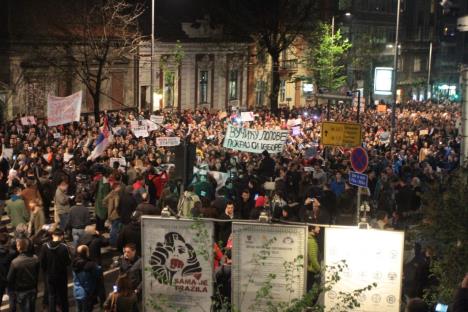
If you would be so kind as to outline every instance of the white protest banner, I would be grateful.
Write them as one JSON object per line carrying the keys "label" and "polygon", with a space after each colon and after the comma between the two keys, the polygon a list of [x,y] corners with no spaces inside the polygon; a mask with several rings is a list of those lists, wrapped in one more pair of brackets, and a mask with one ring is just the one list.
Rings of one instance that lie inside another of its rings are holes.
{"label": "white protest banner", "polygon": [[111,157],[109,161],[109,165],[112,169],[115,162],[119,163],[119,166],[125,168],[127,164],[125,157]]}
{"label": "white protest banner", "polygon": [[[325,311],[331,311],[339,301],[337,297],[340,292],[351,292],[375,283],[378,285],[371,290],[360,295],[358,299],[360,306],[354,310],[358,312],[363,311],[400,312],[404,241],[404,232],[367,229],[359,229],[355,227],[348,227],[344,228],[325,228],[325,266],[335,266],[345,260],[347,267],[340,275],[340,279],[330,291],[326,292],[324,297]],[[325,281],[330,277],[331,272],[325,272]]]}
{"label": "white protest banner", "polygon": [[32,125],[36,125],[36,121],[34,116],[28,116],[24,117],[21,117],[21,124],[24,126]]}
{"label": "white protest banner", "polygon": [[47,110],[48,126],[55,126],[70,123],[76,121],[80,121],[81,106],[82,100],[82,91],[79,91],[67,97],[58,97],[49,95],[47,101]]}
{"label": "white protest banner", "polygon": [[287,124],[287,125],[289,128],[300,125],[302,124],[302,120],[301,118],[297,118],[295,119],[288,119]]}
{"label": "white protest banner", "polygon": [[7,159],[11,160],[13,156],[13,148],[7,148],[3,147],[2,150],[2,156],[6,159]]}
{"label": "white protest banner", "polygon": [[286,141],[288,137],[288,130],[258,130],[236,127],[229,124],[224,140],[223,147],[236,150],[255,153],[261,153],[265,150],[273,154],[282,152]]}
{"label": "white protest banner", "polygon": [[138,120],[133,120],[131,121],[130,122],[130,127],[132,130],[139,127],[139,123]]}
{"label": "white protest banner", "polygon": [[148,308],[147,303],[156,302],[161,306],[157,311],[192,311],[196,312],[209,311],[212,305],[213,285],[213,264],[214,224],[210,221],[179,219],[180,220],[147,216],[143,216],[141,221],[142,225],[143,291],[143,301],[147,311],[155,311]]}
{"label": "white protest banner", "polygon": [[146,125],[149,132],[154,131],[158,129],[158,125],[154,122],[150,120],[146,119],[142,123]]}
{"label": "white protest banner", "polygon": [[164,121],[164,116],[152,115],[151,114],[150,119],[151,121],[157,124],[162,124]]}
{"label": "white protest banner", "polygon": [[[239,223],[233,222],[232,227],[233,239],[232,262],[232,304],[240,311],[250,311],[252,306],[257,303],[256,295],[269,279],[270,273],[275,273],[276,277],[271,282],[274,286],[271,300],[273,304],[288,303],[295,299],[300,299],[305,294],[306,288],[307,226],[262,224],[256,223]],[[286,267],[298,268],[292,274],[287,272]],[[263,311],[259,307],[254,311]]]}
{"label": "white protest banner", "polygon": [[241,119],[243,122],[247,122],[254,121],[254,117],[255,119],[253,112],[241,112]]}
{"label": "white protest banner", "polygon": [[141,137],[143,137],[144,138],[149,136],[149,134],[146,126],[137,126],[139,127],[132,128],[132,131],[136,138]]}
{"label": "white protest banner", "polygon": [[53,138],[56,139],[60,139],[61,138],[61,134],[57,132],[58,133],[53,133]]}
{"label": "white protest banner", "polygon": [[172,146],[178,146],[180,143],[180,137],[159,137],[157,138],[156,139],[156,145],[159,146],[171,147]]}

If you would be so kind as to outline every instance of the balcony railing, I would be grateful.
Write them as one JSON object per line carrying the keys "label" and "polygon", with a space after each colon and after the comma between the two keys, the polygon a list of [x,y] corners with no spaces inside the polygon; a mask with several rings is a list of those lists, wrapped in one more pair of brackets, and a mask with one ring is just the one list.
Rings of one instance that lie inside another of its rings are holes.
{"label": "balcony railing", "polygon": [[280,70],[293,72],[297,71],[298,67],[298,60],[296,59],[291,59],[289,60],[282,60],[280,64]]}

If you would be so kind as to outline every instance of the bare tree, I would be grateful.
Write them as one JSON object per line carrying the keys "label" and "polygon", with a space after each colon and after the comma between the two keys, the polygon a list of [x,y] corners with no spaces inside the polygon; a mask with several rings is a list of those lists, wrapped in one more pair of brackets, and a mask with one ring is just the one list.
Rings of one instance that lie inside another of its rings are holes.
{"label": "bare tree", "polygon": [[270,108],[275,113],[278,109],[278,96],[280,85],[280,61],[281,53],[289,48],[300,35],[310,31],[315,24],[313,17],[314,10],[317,0],[273,0],[269,1],[259,0],[229,0],[221,1],[211,0],[211,6],[215,11],[214,16],[217,22],[225,25],[225,29],[235,35],[249,35],[254,41],[258,43],[259,51],[263,50],[267,52],[271,58],[271,69]]}
{"label": "bare tree", "polygon": [[[66,74],[70,74],[84,84],[91,95],[93,100],[93,110],[96,120],[98,120],[100,109],[101,96],[103,92],[103,83],[110,78],[109,71],[116,63],[121,62],[136,54],[139,44],[142,39],[138,26],[138,19],[143,13],[144,9],[142,5],[138,4],[133,5],[124,0],[104,0],[102,1],[94,1],[94,6],[88,6],[86,1],[78,1],[83,4],[74,12],[69,12],[72,7],[67,5],[69,20],[62,24],[50,25],[53,35],[58,39],[57,44],[42,51],[45,60],[52,66]],[[52,48],[53,52],[49,53]]]}

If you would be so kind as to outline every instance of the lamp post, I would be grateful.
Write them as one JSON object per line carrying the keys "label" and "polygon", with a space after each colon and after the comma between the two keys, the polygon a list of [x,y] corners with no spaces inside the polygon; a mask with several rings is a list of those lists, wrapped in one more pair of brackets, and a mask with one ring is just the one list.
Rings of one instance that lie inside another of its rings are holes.
{"label": "lamp post", "polygon": [[150,68],[151,73],[150,78],[150,95],[151,111],[153,111],[154,107],[154,84],[155,80],[154,73],[154,45],[155,38],[154,34],[155,22],[155,0],[152,0],[151,9],[151,13],[152,18],[151,23],[151,47]]}
{"label": "lamp post", "polygon": [[391,114],[391,128],[390,145],[391,149],[394,145],[394,140],[396,129],[396,115],[397,85],[398,57],[399,35],[400,12],[401,4],[401,0],[397,0],[396,29],[394,51],[393,73],[392,78],[392,84],[393,98]]}

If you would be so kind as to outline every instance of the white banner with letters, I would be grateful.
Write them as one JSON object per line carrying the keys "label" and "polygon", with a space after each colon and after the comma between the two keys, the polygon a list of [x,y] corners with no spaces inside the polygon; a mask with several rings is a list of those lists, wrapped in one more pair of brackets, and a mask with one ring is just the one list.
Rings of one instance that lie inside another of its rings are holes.
{"label": "white banner with letters", "polygon": [[169,147],[176,146],[180,145],[180,137],[158,137],[156,140],[156,145],[159,146]]}
{"label": "white banner with letters", "polygon": [[272,154],[281,153],[288,137],[288,130],[258,130],[236,127],[229,124],[224,140],[223,147],[236,150],[255,153],[261,153],[265,150]]}
{"label": "white banner with letters", "polygon": [[47,112],[48,126],[55,126],[70,123],[75,121],[79,122],[80,120],[82,97],[82,91],[79,91],[67,97],[59,97],[48,95],[47,104]]}
{"label": "white banner with letters", "polygon": [[152,115],[151,114],[150,119],[151,121],[157,124],[163,124],[164,120],[164,116]]}
{"label": "white banner with letters", "polygon": [[132,131],[136,138],[141,137],[145,138],[149,136],[149,134],[146,126],[137,126],[139,127],[132,128]]}
{"label": "white banner with letters", "polygon": [[257,292],[265,287],[271,273],[275,273],[275,278],[270,280],[273,286],[271,292],[273,303],[288,303],[292,300],[302,298],[306,290],[306,280],[307,226],[279,225],[252,223],[238,223],[234,222],[232,226],[233,239],[232,262],[232,304],[240,311],[266,311],[267,307],[266,302],[267,298],[256,300]]}
{"label": "white banner with letters", "polygon": [[357,298],[361,306],[353,310],[358,312],[367,311],[396,312],[400,311],[404,242],[404,232],[368,229],[358,229],[354,227],[346,228],[325,228],[325,266],[335,266],[344,260],[348,267],[340,275],[340,280],[330,291],[326,292],[324,297],[325,311],[331,311],[338,302],[340,292],[351,292],[375,283],[378,285],[369,291],[363,293]]}
{"label": "white banner with letters", "polygon": [[[143,306],[146,311],[210,311],[213,292],[213,260],[214,224],[210,221],[162,218],[158,217],[142,216],[142,232],[143,282]],[[152,307],[152,302],[160,307]]]}

